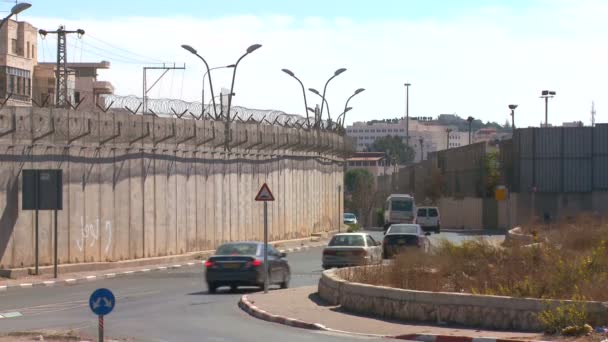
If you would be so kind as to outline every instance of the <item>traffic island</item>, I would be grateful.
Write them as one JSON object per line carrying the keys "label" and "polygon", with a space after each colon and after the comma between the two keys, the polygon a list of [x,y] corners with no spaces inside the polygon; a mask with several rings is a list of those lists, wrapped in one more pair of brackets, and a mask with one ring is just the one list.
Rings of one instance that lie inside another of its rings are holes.
{"label": "traffic island", "polygon": [[259,293],[243,296],[239,303],[239,307],[252,316],[266,321],[305,329],[353,335],[406,340],[427,341],[482,341],[486,342],[497,341],[538,341],[543,339],[543,334],[531,333],[505,332],[463,328],[429,324],[405,324],[397,321],[370,317],[351,313],[344,310],[338,305],[332,305],[321,299],[317,292],[317,286],[311,286],[284,290],[271,291],[267,294]]}

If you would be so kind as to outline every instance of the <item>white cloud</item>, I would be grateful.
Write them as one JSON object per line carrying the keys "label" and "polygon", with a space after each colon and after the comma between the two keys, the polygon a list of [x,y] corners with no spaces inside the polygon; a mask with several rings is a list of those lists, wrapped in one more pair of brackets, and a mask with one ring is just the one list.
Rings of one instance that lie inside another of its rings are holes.
{"label": "white cloud", "polygon": [[[328,99],[334,116],[342,110],[345,100],[356,88],[363,87],[368,90],[352,100],[348,121],[404,116],[404,82],[410,82],[410,115],[415,116],[435,116],[441,113],[454,113],[502,123],[508,118],[508,103],[517,103],[516,125],[520,126],[537,125],[544,118],[544,103],[537,97],[544,88],[557,91],[557,96],[550,102],[550,121],[554,123],[576,120],[589,121],[591,100],[596,100],[600,121],[608,121],[608,115],[601,108],[606,107],[608,90],[608,48],[604,42],[608,29],[604,21],[608,14],[608,3],[601,1],[540,1],[526,10],[500,7],[488,7],[449,19],[363,21],[350,18],[298,18],[287,16],[236,16],[213,19],[200,19],[190,16],[162,18],[123,17],[104,20],[89,18],[78,21],[65,21],[54,18],[28,18],[39,28],[53,28],[64,22],[69,29],[82,28],[90,35],[155,60],[186,62],[188,70],[167,76],[151,96],[180,97],[189,100],[199,100],[203,64],[179,46],[185,42],[196,47],[212,66],[231,64],[254,42],[264,46],[243,60],[237,71],[235,104],[256,108],[271,108],[293,113],[303,113],[303,103],[300,86],[279,70],[289,68],[299,76],[306,86],[322,90],[325,80],[340,66],[349,70],[334,80],[328,90]],[[113,68],[101,75],[114,83],[119,94],[139,94],[141,90],[141,65],[114,63]],[[213,73],[216,90],[230,83],[231,71],[224,70]],[[103,44],[84,36],[83,57],[101,59],[85,52]],[[49,39],[46,56],[52,56],[55,50]],[[319,98],[309,93],[309,107]],[[72,48],[69,53],[77,58],[81,51]],[[110,47],[111,54],[127,54]]]}

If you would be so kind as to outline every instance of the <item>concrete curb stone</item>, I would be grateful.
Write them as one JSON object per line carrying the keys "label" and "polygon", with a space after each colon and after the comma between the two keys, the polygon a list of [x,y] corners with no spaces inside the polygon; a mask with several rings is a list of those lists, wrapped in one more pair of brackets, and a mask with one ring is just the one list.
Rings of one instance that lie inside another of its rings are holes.
{"label": "concrete curb stone", "polygon": [[505,339],[501,339],[489,337],[481,337],[454,336],[444,335],[422,334],[416,334],[398,335],[394,336],[370,334],[356,333],[332,329],[326,327],[319,323],[314,323],[306,322],[293,318],[275,315],[264,310],[256,306],[249,300],[247,295],[243,295],[237,304],[243,311],[256,318],[271,322],[304,329],[325,331],[350,335],[373,337],[402,340],[429,342],[544,342],[542,341],[521,340]]}

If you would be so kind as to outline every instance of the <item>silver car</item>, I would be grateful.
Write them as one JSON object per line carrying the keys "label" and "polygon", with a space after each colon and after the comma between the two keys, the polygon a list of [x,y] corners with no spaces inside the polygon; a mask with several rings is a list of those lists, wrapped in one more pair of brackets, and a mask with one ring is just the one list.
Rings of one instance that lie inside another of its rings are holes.
{"label": "silver car", "polygon": [[369,234],[363,233],[345,233],[335,235],[330,241],[323,251],[322,266],[325,269],[336,267],[356,266],[381,263],[382,261],[382,252],[381,243],[374,240]]}

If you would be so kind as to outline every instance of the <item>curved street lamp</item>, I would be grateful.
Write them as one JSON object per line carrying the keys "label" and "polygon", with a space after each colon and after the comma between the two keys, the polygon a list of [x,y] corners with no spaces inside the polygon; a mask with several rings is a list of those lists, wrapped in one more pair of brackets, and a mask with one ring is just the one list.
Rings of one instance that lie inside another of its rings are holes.
{"label": "curved street lamp", "polygon": [[[324,100],[325,100],[325,98],[327,87],[330,81],[347,70],[346,68],[341,68],[335,71],[333,76],[329,78],[325,84],[322,97],[323,99]],[[322,117],[324,105],[325,101],[323,101],[322,101],[320,113],[321,117]],[[331,121],[331,117],[329,115],[329,108],[328,110],[328,121]]]}
{"label": "curved street lamp", "polygon": [[[344,125],[345,116],[346,112],[349,112],[346,109],[348,108],[348,104],[351,99],[365,90],[364,88],[360,88],[356,90],[355,91],[347,100],[345,104],[344,111],[337,119],[337,123],[343,127]],[[344,116],[343,117],[340,121],[340,116]]]}
{"label": "curved street lamp", "polygon": [[471,116],[470,115],[467,119],[468,125],[468,143],[470,146],[471,142],[471,135],[472,123],[474,120],[475,119]]}
{"label": "curved street lamp", "polygon": [[295,75],[291,70],[287,69],[282,69],[282,71],[292,77],[296,80],[298,81],[301,86],[303,94],[304,101],[307,126],[309,128],[310,128],[310,124],[308,112],[310,109],[314,114],[314,110],[311,110],[307,105],[307,100],[304,86],[300,79],[297,77]]}
{"label": "curved street lamp", "polygon": [[336,130],[340,132],[344,132],[344,128],[342,124],[341,126],[340,123],[339,118],[345,116],[345,114],[353,109],[352,107],[346,107],[344,111],[339,115],[337,120],[336,121]]}
{"label": "curved street lamp", "polygon": [[515,109],[519,106],[515,104],[511,104],[508,106],[511,111],[512,125],[512,132],[514,132],[515,128],[514,120],[515,110]]}
{"label": "curved street lamp", "polygon": [[234,65],[231,86],[230,94],[228,98],[227,120],[229,123],[230,119],[230,114],[232,99],[234,92],[234,87],[236,72],[238,65],[242,59],[253,52],[263,46],[259,44],[254,44],[250,46],[249,46],[246,51],[237,61]]}
{"label": "curved street lamp", "polygon": [[[196,48],[195,50],[192,46],[185,44],[181,45],[182,48],[196,56],[203,61],[207,70],[207,73],[209,73],[210,69],[208,64],[204,58],[198,54]],[[215,101],[215,97],[213,89],[213,85],[211,77],[211,74],[209,74],[209,80],[211,93],[215,117],[218,118],[216,105]],[[204,102],[203,104],[203,109],[204,107]],[[204,78],[203,81],[204,83]]]}
{"label": "curved street lamp", "polygon": [[[331,117],[329,116],[330,114],[329,105],[326,99],[321,95],[319,91],[313,88],[309,88],[308,90],[313,93],[321,97],[323,103],[327,104],[328,115],[329,121],[331,121]],[[323,115],[319,114],[319,118],[314,118],[318,121],[320,121]]]}
{"label": "curved street lamp", "polygon": [[18,3],[12,7],[10,12],[9,15],[0,21],[0,29],[5,23],[5,22],[9,20],[12,16],[17,15],[27,9],[31,7],[32,5],[28,3]]}

